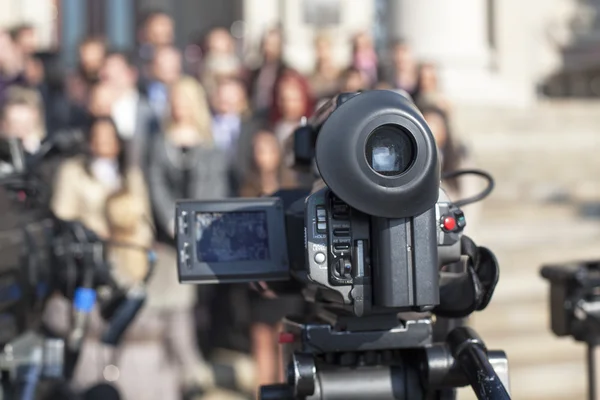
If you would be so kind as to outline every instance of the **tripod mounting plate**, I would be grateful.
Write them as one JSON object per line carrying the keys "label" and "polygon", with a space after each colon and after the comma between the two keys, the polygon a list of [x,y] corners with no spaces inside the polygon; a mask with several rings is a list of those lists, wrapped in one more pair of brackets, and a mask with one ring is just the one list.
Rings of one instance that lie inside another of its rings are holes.
{"label": "tripod mounting plate", "polygon": [[340,330],[325,323],[305,323],[289,319],[284,320],[285,330],[294,336],[295,341],[290,344],[292,349],[303,353],[318,354],[341,352],[371,351],[416,348],[421,348],[431,344],[432,330],[432,323],[430,319],[423,319],[403,321],[398,321],[398,325],[390,329],[374,330]]}

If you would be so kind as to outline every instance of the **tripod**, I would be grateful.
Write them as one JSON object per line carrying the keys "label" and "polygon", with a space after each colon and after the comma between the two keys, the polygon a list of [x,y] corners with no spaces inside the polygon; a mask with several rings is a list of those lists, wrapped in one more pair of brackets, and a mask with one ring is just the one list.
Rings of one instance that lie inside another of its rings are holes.
{"label": "tripod", "polygon": [[479,399],[510,400],[508,392],[508,369],[506,355],[500,351],[487,351],[484,343],[472,329],[463,327],[456,328],[449,334],[445,343],[432,345],[431,340],[433,332],[431,318],[400,319],[395,315],[377,315],[368,317],[337,317],[335,321],[306,323],[289,318],[284,321],[285,331],[281,336],[286,357],[289,361],[287,384],[262,387],[260,395],[261,400],[363,400],[403,400],[414,399],[445,400],[454,398],[454,388],[470,384]]}

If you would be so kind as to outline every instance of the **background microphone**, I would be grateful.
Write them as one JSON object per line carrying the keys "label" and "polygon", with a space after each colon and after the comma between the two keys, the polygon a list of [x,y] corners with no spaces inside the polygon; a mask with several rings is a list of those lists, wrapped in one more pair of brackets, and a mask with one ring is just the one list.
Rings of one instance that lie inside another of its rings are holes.
{"label": "background microphone", "polygon": [[83,400],[121,400],[122,398],[118,390],[114,386],[107,383],[102,383],[92,387],[83,393]]}

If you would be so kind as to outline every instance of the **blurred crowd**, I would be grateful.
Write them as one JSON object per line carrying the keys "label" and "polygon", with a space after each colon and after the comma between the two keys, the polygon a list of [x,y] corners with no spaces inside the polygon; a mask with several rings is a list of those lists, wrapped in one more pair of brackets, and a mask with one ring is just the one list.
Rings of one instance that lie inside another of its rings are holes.
{"label": "blurred crowd", "polygon": [[[204,286],[179,286],[175,272],[174,213],[176,199],[217,199],[235,196],[252,197],[267,195],[283,188],[310,188],[314,177],[301,174],[289,167],[293,132],[303,117],[309,117],[319,103],[337,93],[377,89],[402,90],[411,95],[429,123],[439,146],[444,171],[454,170],[468,162],[466,150],[451,133],[451,105],[441,92],[435,64],[417,61],[410,46],[401,40],[391,43],[387,54],[377,54],[370,34],[361,31],[352,38],[352,56],[349,65],[338,65],[333,57],[332,38],[323,33],[314,38],[316,61],[313,72],[307,76],[290,67],[283,58],[284,36],[278,26],[265,31],[259,46],[261,61],[256,69],[245,66],[230,31],[219,27],[209,32],[199,46],[199,56],[191,63],[174,44],[174,21],[167,13],[156,11],[144,16],[136,49],[109,49],[103,37],[87,37],[79,44],[77,69],[59,69],[47,54],[37,53],[37,31],[27,24],[0,33],[0,135],[21,138],[27,156],[33,157],[48,140],[63,146],[44,168],[43,175],[52,189],[51,209],[61,219],[81,221],[103,239],[126,242],[157,250],[158,264],[150,285],[149,300],[118,348],[107,348],[100,343],[103,320],[96,314],[91,323],[73,385],[81,390],[102,380],[115,383],[125,399],[170,400],[214,386],[218,373],[235,376],[230,386],[241,393],[253,393],[257,385],[282,381],[283,375],[276,343],[280,318],[289,313],[302,312],[303,300],[292,296],[275,300],[258,295],[244,285]],[[109,252],[116,276],[127,283],[143,279],[149,264],[144,252],[115,248]],[[46,323],[58,333],[66,331],[69,322],[64,299],[54,298],[48,306]],[[464,189],[457,180],[444,183],[451,196],[460,197]]]}

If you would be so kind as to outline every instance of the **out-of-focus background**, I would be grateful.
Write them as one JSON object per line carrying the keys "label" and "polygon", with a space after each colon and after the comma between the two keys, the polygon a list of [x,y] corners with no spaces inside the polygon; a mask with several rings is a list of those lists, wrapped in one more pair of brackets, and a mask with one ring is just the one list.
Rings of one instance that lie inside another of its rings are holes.
{"label": "out-of-focus background", "polygon": [[[153,43],[144,28],[148,11],[157,9],[174,20],[172,44],[182,53],[182,70],[200,80],[211,101],[214,130],[220,129],[219,108],[211,97],[223,81],[202,77],[210,68],[211,49],[206,36],[217,27],[226,34],[225,46],[232,58],[215,59],[215,71],[220,68],[255,72],[253,83],[248,73],[234,72],[235,78],[249,83],[248,95],[255,112],[265,104],[273,130],[285,130],[285,124],[277,124],[287,110],[272,99],[265,101],[254,87],[268,81],[261,41],[267,30],[277,28],[283,42],[282,59],[276,64],[309,78],[313,97],[328,82],[341,80],[331,90],[374,87],[414,89],[413,95],[435,98],[434,105],[449,117],[454,139],[468,150],[470,164],[490,171],[496,179],[496,192],[477,209],[470,232],[476,241],[495,251],[501,264],[501,280],[491,305],[483,312],[472,317],[472,322],[491,348],[504,349],[509,355],[513,397],[523,400],[585,398],[584,346],[552,335],[549,330],[548,284],[539,277],[539,267],[545,263],[600,257],[600,34],[600,1],[594,0],[117,0],[1,0],[0,5],[0,28],[10,29],[24,23],[35,31],[35,51],[50,71],[56,64],[63,75],[79,70],[79,45],[88,37],[105,37],[108,47],[132,51],[140,77],[155,53],[161,43]],[[160,107],[160,89],[147,91],[152,106]],[[146,78],[165,81],[150,72]],[[251,193],[262,194],[268,184]],[[351,81],[357,70],[359,83]],[[31,64],[32,80],[37,76]]]}

